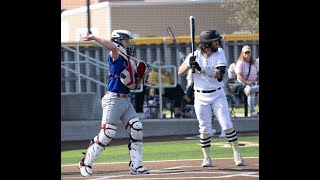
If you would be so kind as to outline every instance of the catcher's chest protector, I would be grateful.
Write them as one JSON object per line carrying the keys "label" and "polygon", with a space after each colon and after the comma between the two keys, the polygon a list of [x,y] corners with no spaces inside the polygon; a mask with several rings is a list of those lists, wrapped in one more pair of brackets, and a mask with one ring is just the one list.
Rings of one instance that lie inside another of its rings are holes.
{"label": "catcher's chest protector", "polygon": [[136,89],[136,85],[137,71],[136,63],[132,60],[127,58],[126,56],[121,53],[120,54],[126,61],[127,66],[120,74],[120,80],[124,85],[130,89]]}

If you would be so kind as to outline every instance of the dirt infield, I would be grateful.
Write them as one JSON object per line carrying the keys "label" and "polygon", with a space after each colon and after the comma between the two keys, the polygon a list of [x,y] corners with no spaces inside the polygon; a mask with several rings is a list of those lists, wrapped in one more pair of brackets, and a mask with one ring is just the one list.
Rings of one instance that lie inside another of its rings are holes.
{"label": "dirt infield", "polygon": [[[234,180],[259,180],[259,157],[244,157],[245,165],[243,166],[235,166],[234,163],[233,158],[212,158],[214,167],[201,167],[202,159],[186,160],[148,161],[143,162],[144,166],[150,171],[150,174],[144,175],[130,175],[128,167],[128,163],[97,163],[93,164],[93,176],[89,177],[82,177],[79,171],[78,165],[61,165],[61,180],[74,180],[79,179],[84,180],[123,179],[160,180],[175,180],[180,179],[203,180],[215,179]],[[168,136],[169,137],[146,138],[144,142],[153,142],[177,140],[184,140],[187,138],[197,138],[193,136],[176,137],[174,138]],[[80,142],[69,142],[63,143],[63,147],[70,146],[77,146],[84,147],[89,141],[82,141]],[[259,133],[239,133],[239,136],[247,136],[256,135]],[[117,144],[123,144],[128,143],[126,139],[116,140]],[[214,138],[219,138],[217,134]]]}
{"label": "dirt infield", "polygon": [[244,158],[245,162],[245,166],[235,166],[233,160],[229,158],[223,159],[218,159],[213,159],[214,167],[204,167],[206,168],[200,166],[202,161],[201,159],[191,160],[167,161],[148,161],[144,162],[145,167],[146,167],[150,170],[150,174],[144,175],[130,175],[128,168],[128,163],[119,163],[97,164],[93,164],[93,176],[89,177],[83,177],[80,173],[77,165],[73,165],[61,166],[61,180],[74,180],[79,179],[84,180],[84,179],[88,180],[117,179],[137,179],[150,180],[163,179],[167,180],[174,179],[178,179],[207,180],[211,179],[240,180],[259,180],[259,158]]}

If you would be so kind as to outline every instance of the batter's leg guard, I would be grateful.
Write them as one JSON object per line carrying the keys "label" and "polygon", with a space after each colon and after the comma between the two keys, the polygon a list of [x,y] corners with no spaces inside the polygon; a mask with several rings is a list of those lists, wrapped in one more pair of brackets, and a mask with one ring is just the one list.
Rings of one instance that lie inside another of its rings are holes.
{"label": "batter's leg guard", "polygon": [[149,171],[142,166],[142,156],[143,136],[143,128],[142,124],[139,120],[138,118],[134,118],[130,120],[129,121],[126,127],[126,128],[129,134],[129,142],[128,146],[130,159],[129,166],[130,171],[132,175],[141,174],[149,174]]}
{"label": "batter's leg guard", "polygon": [[92,174],[92,165],[100,153],[104,150],[106,146],[108,146],[114,136],[115,136],[117,127],[116,126],[111,124],[107,124],[107,125],[102,127],[98,135],[93,138],[95,139],[91,139],[91,140],[87,149],[86,153],[83,153],[84,157],[80,160],[79,164],[80,172],[83,176],[91,176]]}

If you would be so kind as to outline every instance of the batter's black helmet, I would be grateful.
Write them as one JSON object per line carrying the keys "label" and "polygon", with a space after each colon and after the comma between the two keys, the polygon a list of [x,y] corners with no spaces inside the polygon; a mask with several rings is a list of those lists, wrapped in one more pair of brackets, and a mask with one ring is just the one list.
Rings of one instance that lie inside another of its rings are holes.
{"label": "batter's black helmet", "polygon": [[216,30],[212,29],[208,29],[203,31],[200,33],[200,43],[202,44],[206,47],[210,47],[211,45],[210,41],[218,40],[222,39],[222,35],[221,37],[220,35]]}

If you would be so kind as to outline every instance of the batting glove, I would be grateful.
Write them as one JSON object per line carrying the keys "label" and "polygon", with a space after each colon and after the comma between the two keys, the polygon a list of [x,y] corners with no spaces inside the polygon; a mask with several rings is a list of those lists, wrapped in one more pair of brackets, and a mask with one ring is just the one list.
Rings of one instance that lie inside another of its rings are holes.
{"label": "batting glove", "polygon": [[195,67],[199,72],[201,71],[201,67],[200,66],[195,60],[196,56],[191,56],[189,60],[189,64],[191,67]]}

